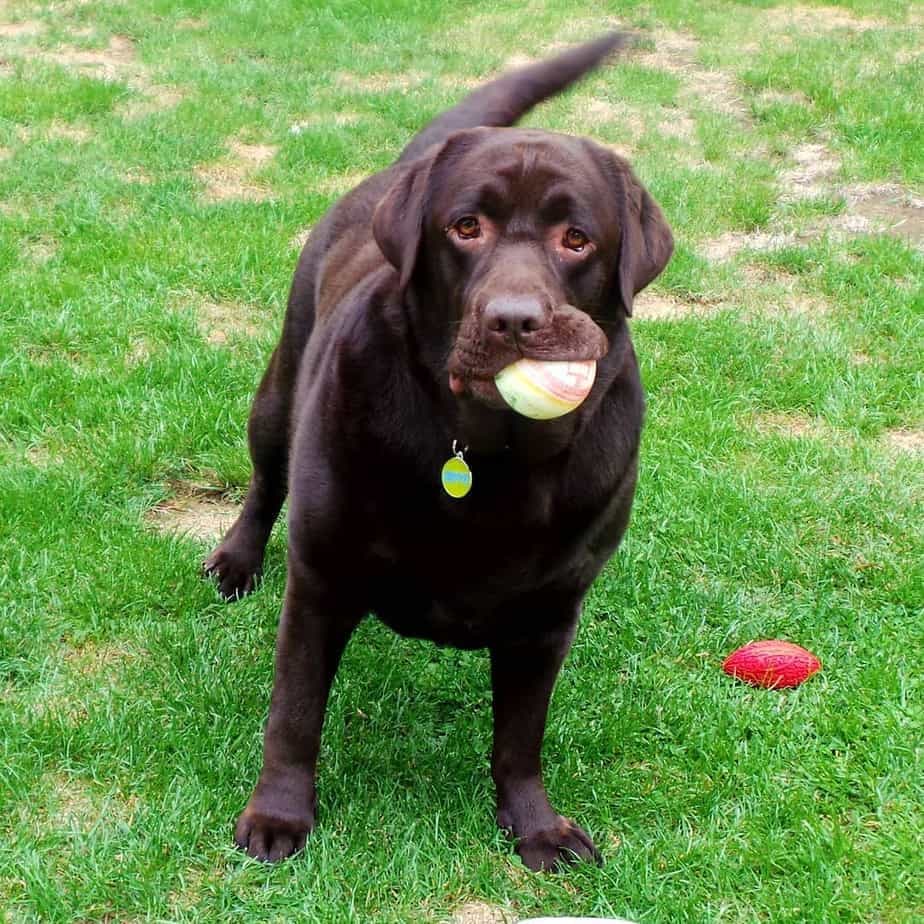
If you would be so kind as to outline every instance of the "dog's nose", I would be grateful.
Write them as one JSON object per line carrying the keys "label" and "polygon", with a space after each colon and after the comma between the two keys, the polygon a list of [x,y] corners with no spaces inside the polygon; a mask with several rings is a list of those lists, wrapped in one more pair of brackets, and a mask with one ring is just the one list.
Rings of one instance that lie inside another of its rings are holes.
{"label": "dog's nose", "polygon": [[487,303],[484,310],[482,323],[485,336],[516,339],[526,337],[547,325],[550,313],[538,298],[531,296],[496,296]]}

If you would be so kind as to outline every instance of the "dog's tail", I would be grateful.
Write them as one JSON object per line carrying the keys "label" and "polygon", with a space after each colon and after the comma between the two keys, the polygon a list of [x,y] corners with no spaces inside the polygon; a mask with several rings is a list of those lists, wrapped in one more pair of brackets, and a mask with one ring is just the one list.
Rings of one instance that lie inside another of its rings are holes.
{"label": "dog's tail", "polygon": [[428,147],[443,140],[455,131],[482,126],[511,126],[537,104],[568,87],[597,66],[609,55],[631,43],[633,38],[630,34],[614,32],[573,48],[553,58],[512,71],[476,90],[454,107],[436,118],[414,137],[401,154],[399,162],[420,156]]}

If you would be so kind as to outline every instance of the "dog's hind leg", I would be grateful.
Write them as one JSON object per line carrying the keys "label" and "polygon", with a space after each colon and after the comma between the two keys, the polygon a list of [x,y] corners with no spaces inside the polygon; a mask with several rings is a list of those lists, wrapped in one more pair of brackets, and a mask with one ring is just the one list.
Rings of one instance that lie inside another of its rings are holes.
{"label": "dog's hind leg", "polygon": [[220,593],[227,599],[235,599],[252,591],[261,574],[265,548],[274,523],[286,497],[291,412],[300,360],[314,324],[313,280],[306,252],[302,257],[293,285],[281,338],[254,398],[248,423],[248,440],[253,469],[244,505],[240,515],[220,544],[203,563],[204,574],[215,578]]}

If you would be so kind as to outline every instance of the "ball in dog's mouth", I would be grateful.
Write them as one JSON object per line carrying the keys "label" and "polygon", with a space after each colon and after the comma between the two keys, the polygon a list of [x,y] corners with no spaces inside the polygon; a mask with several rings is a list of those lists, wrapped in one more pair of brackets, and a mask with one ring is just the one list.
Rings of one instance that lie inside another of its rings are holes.
{"label": "ball in dog's mouth", "polygon": [[595,379],[596,361],[542,361],[524,358],[505,367],[495,377],[495,385],[506,403],[517,413],[535,420],[548,420],[560,417],[576,409],[585,399],[591,390]]}

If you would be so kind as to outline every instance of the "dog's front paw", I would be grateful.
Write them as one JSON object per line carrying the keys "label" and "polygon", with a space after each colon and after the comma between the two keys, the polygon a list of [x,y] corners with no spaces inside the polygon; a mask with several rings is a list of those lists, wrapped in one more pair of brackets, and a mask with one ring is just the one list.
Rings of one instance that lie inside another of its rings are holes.
{"label": "dog's front paw", "polygon": [[236,846],[255,859],[268,862],[277,862],[294,854],[304,847],[307,836],[314,827],[314,813],[310,811],[296,812],[280,811],[276,809],[262,809],[252,800],[237,821],[234,838]]}
{"label": "dog's front paw", "polygon": [[599,865],[602,861],[602,857],[588,834],[569,819],[559,816],[557,824],[534,833],[517,841],[515,849],[527,867],[532,871],[555,870],[578,861],[591,861]]}
{"label": "dog's front paw", "polygon": [[220,594],[227,600],[237,599],[251,592],[255,587],[261,573],[262,563],[262,551],[256,551],[232,532],[225,539],[204,562],[202,567],[204,576],[215,579]]}

